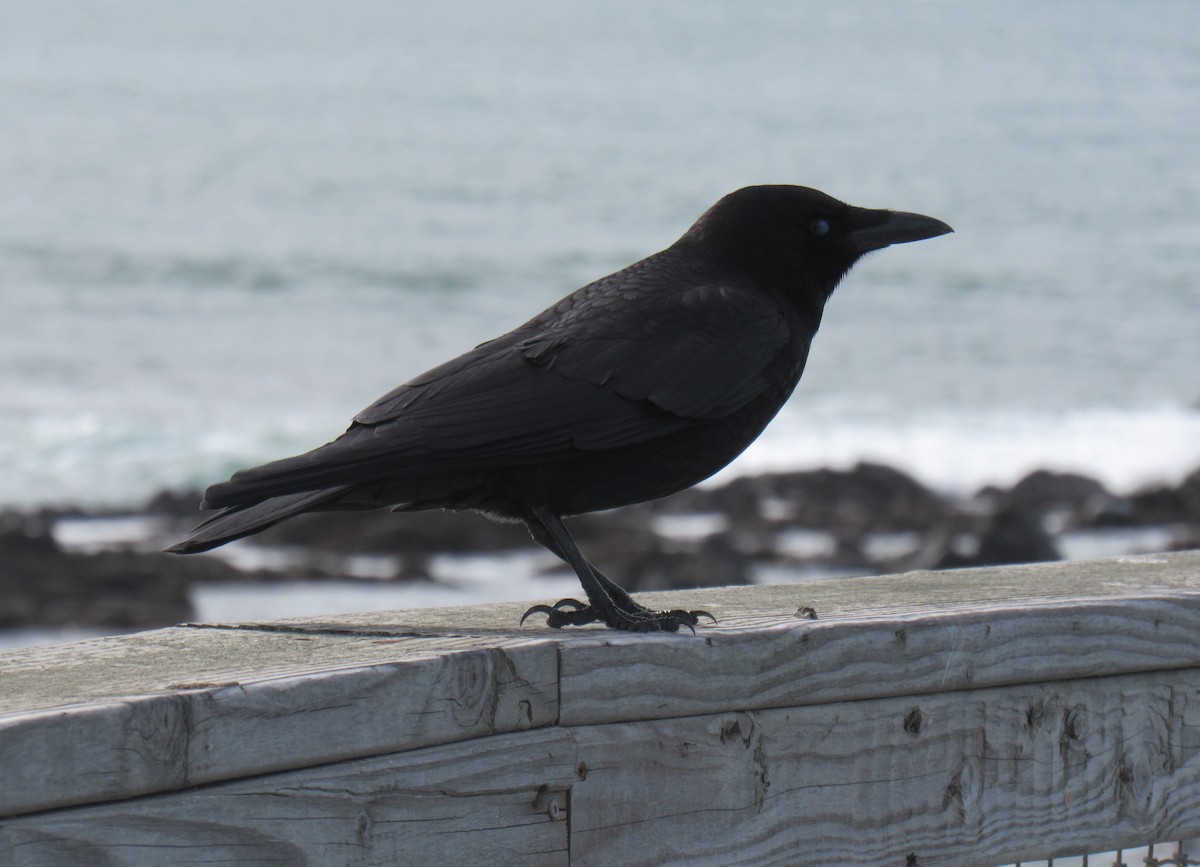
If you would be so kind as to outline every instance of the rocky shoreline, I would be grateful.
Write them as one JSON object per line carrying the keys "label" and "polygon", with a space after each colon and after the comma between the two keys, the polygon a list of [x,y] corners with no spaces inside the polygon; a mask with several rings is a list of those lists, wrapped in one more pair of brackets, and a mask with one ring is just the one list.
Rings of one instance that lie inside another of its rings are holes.
{"label": "rocky shoreline", "polygon": [[[1118,495],[1091,477],[1039,469],[1007,489],[985,488],[966,498],[947,497],[889,466],[861,463],[849,470],[812,470],[739,477],[721,486],[695,488],[656,502],[570,519],[573,533],[588,556],[633,591],[751,583],[778,574],[875,574],[1064,559],[1070,540],[1080,534],[1118,535],[1157,527],[1154,548],[1176,550],[1200,547],[1200,467],[1175,486],[1160,485]],[[0,512],[0,628],[82,626],[125,631],[162,626],[190,619],[189,589],[196,584],[313,580],[429,581],[429,559],[442,554],[495,554],[532,547],[523,527],[495,523],[473,514],[334,513],[300,516],[241,543],[245,551],[287,551],[286,565],[270,568],[264,555],[249,571],[215,556],[173,557],[157,552],[199,519],[197,492],[163,492],[139,509],[99,512],[77,509]],[[384,566],[366,578],[348,565],[361,554]],[[102,529],[121,519],[139,528],[126,539]],[[1140,554],[1139,542],[1117,539],[1118,554]],[[66,531],[91,526],[102,530],[90,537]]]}

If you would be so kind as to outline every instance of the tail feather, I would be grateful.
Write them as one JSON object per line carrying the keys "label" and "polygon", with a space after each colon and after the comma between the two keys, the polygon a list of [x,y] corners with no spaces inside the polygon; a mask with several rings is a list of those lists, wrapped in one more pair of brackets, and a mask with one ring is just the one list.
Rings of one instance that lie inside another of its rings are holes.
{"label": "tail feather", "polygon": [[345,494],[351,486],[340,486],[314,491],[309,491],[275,497],[253,504],[228,508],[208,518],[191,531],[183,540],[165,549],[165,553],[186,554],[203,552],[240,538],[259,532],[288,518],[324,505]]}

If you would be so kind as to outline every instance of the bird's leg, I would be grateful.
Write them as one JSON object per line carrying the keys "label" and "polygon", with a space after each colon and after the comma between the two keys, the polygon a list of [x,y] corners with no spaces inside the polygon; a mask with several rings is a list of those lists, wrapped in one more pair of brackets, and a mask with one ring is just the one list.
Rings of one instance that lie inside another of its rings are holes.
{"label": "bird's leg", "polygon": [[[591,604],[586,604],[576,599],[570,598],[560,600],[552,606],[541,605],[530,608],[522,618],[522,622],[532,613],[539,612],[548,614],[548,624],[555,628],[567,625],[583,625],[602,619],[601,611],[606,608],[614,608],[616,604],[608,585],[623,597],[629,607],[636,605],[627,593],[607,579],[602,583],[597,576],[597,571],[583,556],[556,515],[546,515],[535,512],[525,521],[534,540],[569,564],[576,573]],[[559,532],[551,531],[552,523],[557,523]],[[565,546],[560,540],[565,540]]]}
{"label": "bird's leg", "polygon": [[576,573],[588,599],[588,605],[574,599],[562,599],[552,606],[540,605],[531,608],[522,616],[522,622],[532,613],[546,613],[548,625],[554,628],[569,625],[581,625],[601,621],[612,628],[634,631],[677,631],[681,625],[693,630],[701,615],[715,620],[709,612],[676,610],[655,612],[638,604],[618,585],[589,563],[582,555],[559,516],[539,509],[533,509],[525,521],[535,541],[568,563]]}

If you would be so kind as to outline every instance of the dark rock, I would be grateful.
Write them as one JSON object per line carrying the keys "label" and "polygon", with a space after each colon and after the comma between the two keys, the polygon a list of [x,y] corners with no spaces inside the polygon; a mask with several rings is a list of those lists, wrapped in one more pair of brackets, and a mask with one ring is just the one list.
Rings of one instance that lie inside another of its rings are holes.
{"label": "dark rock", "polygon": [[734,544],[734,533],[715,533],[697,541],[682,541],[665,538],[653,530],[654,509],[646,504],[574,517],[567,520],[568,527],[590,561],[630,592],[750,583],[752,558]]}
{"label": "dark rock", "polygon": [[719,488],[690,490],[661,501],[663,509],[680,512],[719,512],[727,516],[731,527],[752,532],[786,525],[828,530],[843,538],[854,538],[865,532],[925,529],[943,520],[951,511],[949,505],[910,476],[889,466],[860,462],[849,471],[823,469],[739,477]]}
{"label": "dark rock", "polygon": [[1139,526],[1147,526],[1171,524],[1184,524],[1200,526],[1200,467],[1183,479],[1177,487],[1158,486],[1146,488],[1136,492],[1127,498],[1132,523]]}
{"label": "dark rock", "polygon": [[1083,524],[1090,528],[1158,526],[1176,524],[1200,526],[1200,468],[1190,474],[1176,487],[1161,485],[1149,486],[1122,498],[1114,498],[1105,509]]}
{"label": "dark rock", "polygon": [[63,552],[48,533],[30,533],[16,527],[0,531],[0,628],[80,624],[117,629],[138,629],[169,625],[191,617],[187,586],[192,580],[204,580],[215,572],[229,572],[232,568],[210,558],[183,567],[167,555],[114,552],[86,555]]}
{"label": "dark rock", "polygon": [[1113,495],[1099,481],[1087,476],[1073,473],[1058,473],[1045,470],[1035,470],[1020,480],[1008,492],[1001,492],[996,502],[998,510],[1014,510],[1018,512],[1031,512],[1044,516],[1056,512],[1066,512],[1068,525],[1085,525],[1097,515],[1110,508],[1114,500]]}
{"label": "dark rock", "polygon": [[1155,526],[1188,522],[1189,516],[1188,504],[1181,489],[1159,486],[1143,488],[1126,498],[1128,520],[1130,526]]}
{"label": "dark rock", "polygon": [[752,580],[752,564],[749,557],[732,546],[724,534],[717,534],[706,538],[693,548],[675,551],[662,549],[647,551],[626,563],[617,580],[632,592],[750,584]]}
{"label": "dark rock", "polygon": [[936,569],[944,569],[1057,561],[1061,557],[1052,539],[1044,528],[1041,517],[1036,511],[1005,508],[993,515],[980,535],[978,549],[972,553],[963,553],[950,549],[936,565]]}
{"label": "dark rock", "polygon": [[1183,480],[1178,489],[1180,495],[1185,505],[1188,523],[1200,527],[1200,466]]}
{"label": "dark rock", "polygon": [[646,505],[655,513],[667,515],[718,515],[724,518],[726,533],[732,546],[743,552],[758,552],[765,556],[775,547],[776,522],[767,517],[764,511],[765,505],[772,496],[770,482],[774,476],[738,477],[724,485],[713,488],[693,488]]}
{"label": "dark rock", "polygon": [[[664,540],[654,531],[652,522],[653,516],[637,506],[577,516],[567,519],[566,523],[573,537],[589,559],[598,561],[630,560],[648,553],[661,550]],[[532,541],[526,532],[526,545]]]}
{"label": "dark rock", "polygon": [[1009,508],[998,512],[992,519],[981,539],[977,557],[981,565],[1001,565],[1056,561],[1062,558],[1053,541],[1044,528],[1037,513]]}
{"label": "dark rock", "polygon": [[770,486],[772,495],[791,508],[790,524],[811,528],[827,529],[844,539],[868,532],[884,532],[927,529],[944,521],[951,511],[949,505],[910,476],[891,467],[868,463],[859,463],[849,471],[823,470],[778,475]]}

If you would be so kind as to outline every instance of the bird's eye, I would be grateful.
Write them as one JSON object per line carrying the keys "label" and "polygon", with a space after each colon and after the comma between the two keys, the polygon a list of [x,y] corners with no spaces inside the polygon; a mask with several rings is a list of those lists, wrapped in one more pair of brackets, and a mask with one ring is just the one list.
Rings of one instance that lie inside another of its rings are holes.
{"label": "bird's eye", "polygon": [[828,221],[822,218],[819,218],[812,221],[809,226],[810,230],[814,235],[821,236],[826,235],[830,230],[830,225]]}

